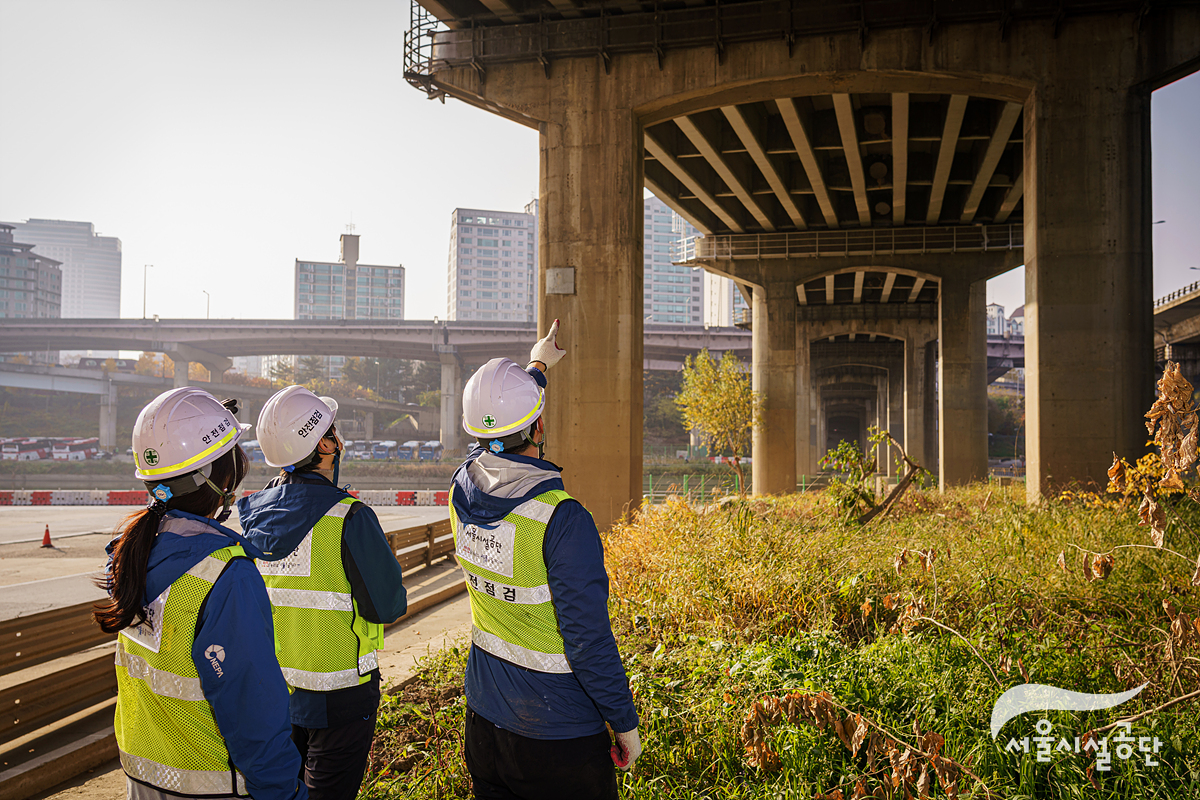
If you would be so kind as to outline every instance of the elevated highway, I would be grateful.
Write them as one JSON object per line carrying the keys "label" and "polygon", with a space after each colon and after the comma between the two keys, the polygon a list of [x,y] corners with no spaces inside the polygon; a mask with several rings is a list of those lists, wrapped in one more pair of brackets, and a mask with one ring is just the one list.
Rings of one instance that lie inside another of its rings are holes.
{"label": "elevated highway", "polygon": [[[119,389],[123,387],[147,388],[161,392],[176,386],[175,379],[68,367],[51,367],[0,362],[0,386],[95,395],[99,396],[100,432],[100,448],[111,451],[125,446],[116,441],[116,426]],[[438,410],[415,405],[335,395],[340,412],[358,412],[363,421],[363,438],[374,439],[374,414],[380,412],[395,416],[408,413],[415,424],[408,438],[431,438],[439,434],[440,416]],[[263,403],[277,390],[273,388],[215,381],[194,383],[219,397],[236,397],[242,402],[238,417],[243,422],[254,423]]]}
{"label": "elevated highway", "polygon": [[[442,365],[440,439],[451,452],[459,447],[463,369],[502,356],[522,360],[538,338],[536,328],[526,324],[419,321],[383,324],[366,321],[61,319],[36,320],[0,320],[0,353],[54,350],[125,350],[167,353],[177,363],[175,385],[188,385],[186,362],[202,363],[215,377],[230,368],[233,357],[253,355],[336,355],[436,361]],[[642,367],[648,369],[675,369],[688,356],[706,348],[711,352],[733,351],[745,360],[750,358],[752,334],[739,328],[704,328],[693,326],[657,326],[644,333]],[[51,371],[35,376],[33,372],[4,370],[0,372],[0,385],[47,388],[85,385],[103,398],[101,415],[102,445],[115,429],[115,416],[106,416],[105,406],[116,403],[116,387],[125,379],[143,376],[115,376],[102,390],[94,378],[82,378],[79,370]],[[257,396],[239,384],[234,396]]]}
{"label": "elevated highway", "polygon": [[[417,0],[405,44],[405,78],[433,98],[449,96],[540,131],[540,321],[571,319],[581,357],[568,357],[555,385],[583,403],[547,407],[549,434],[563,442],[593,419],[605,419],[612,434],[601,440],[577,437],[563,457],[564,475],[603,526],[639,497],[644,254],[641,197],[647,187],[705,234],[692,262],[735,279],[749,296],[754,315],[753,384],[764,395],[766,425],[753,438],[755,491],[789,492],[820,455],[818,345],[822,340],[853,349],[872,336],[902,342],[905,445],[920,461],[937,467],[945,487],[983,478],[987,470],[986,280],[1023,262],[1027,276],[1027,490],[1031,500],[1071,482],[1103,484],[1113,451],[1135,455],[1145,445],[1140,412],[1152,399],[1154,314],[1151,277],[1150,98],[1152,91],[1200,68],[1200,3],[1129,0],[981,0],[969,3],[887,0],[781,3],[764,0],[617,0]],[[924,393],[936,393],[936,418],[926,420]],[[860,392],[829,378],[829,396]]]}
{"label": "elevated highway", "polygon": [[[168,353],[175,361],[194,361],[219,374],[229,368],[231,357],[255,355],[337,355],[435,361],[450,353],[465,365],[477,365],[500,355],[520,359],[538,339],[535,326],[518,323],[411,321],[385,324],[353,320],[266,320],[74,319],[32,320],[0,320],[0,353],[52,350],[124,350]],[[750,356],[751,334],[738,328],[705,328],[694,326],[656,326],[643,334],[645,361],[677,364],[703,348],[718,352],[733,351],[746,359]]]}

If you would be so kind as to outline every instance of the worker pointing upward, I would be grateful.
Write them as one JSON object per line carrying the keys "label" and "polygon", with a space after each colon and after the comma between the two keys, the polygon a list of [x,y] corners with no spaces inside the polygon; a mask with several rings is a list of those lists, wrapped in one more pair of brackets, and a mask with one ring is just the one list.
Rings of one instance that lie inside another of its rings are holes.
{"label": "worker pointing upward", "polygon": [[[451,512],[458,561],[465,571],[472,611],[472,642],[466,673],[465,755],[477,798],[617,798],[614,764],[631,769],[640,752],[638,718],[608,617],[608,581],[598,529],[589,513],[565,491],[559,467],[544,459],[545,372],[566,353],[556,344],[557,319],[546,336],[534,346],[526,369],[503,357],[488,362],[471,377],[464,390],[462,426],[477,442],[453,478]],[[607,731],[606,722],[617,732],[615,748]]]}

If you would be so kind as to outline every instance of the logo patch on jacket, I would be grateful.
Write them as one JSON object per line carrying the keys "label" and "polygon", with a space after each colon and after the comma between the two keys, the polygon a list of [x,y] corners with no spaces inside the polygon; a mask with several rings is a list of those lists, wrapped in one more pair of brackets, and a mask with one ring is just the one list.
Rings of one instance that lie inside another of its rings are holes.
{"label": "logo patch on jacket", "polygon": [[213,644],[206,649],[204,654],[212,666],[218,677],[223,677],[223,672],[221,665],[225,658],[225,651],[223,647],[219,645]]}
{"label": "logo patch on jacket", "polygon": [[509,577],[513,577],[516,525],[506,520],[501,520],[491,525],[459,524],[456,551],[457,557],[489,571]]}

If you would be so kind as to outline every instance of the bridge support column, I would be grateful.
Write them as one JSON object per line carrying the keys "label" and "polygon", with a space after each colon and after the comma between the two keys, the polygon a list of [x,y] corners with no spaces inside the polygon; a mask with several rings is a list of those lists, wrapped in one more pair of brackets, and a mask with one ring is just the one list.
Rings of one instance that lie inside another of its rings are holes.
{"label": "bridge support column", "polygon": [[931,450],[927,447],[927,408],[933,399],[929,390],[927,351],[930,337],[913,324],[905,332],[905,342],[903,372],[904,387],[903,392],[904,417],[902,442],[909,457],[915,462],[936,472]]}
{"label": "bridge support column", "polygon": [[461,431],[463,386],[461,364],[454,346],[450,345],[438,345],[441,363],[440,419],[440,440],[447,454],[461,454],[465,447]]}
{"label": "bridge support column", "polygon": [[117,451],[116,432],[118,394],[117,385],[107,378],[104,382],[104,389],[100,397],[99,422],[99,449],[108,452]]}
{"label": "bridge support column", "polygon": [[188,361],[182,358],[176,358],[174,361],[174,388],[181,388],[191,385],[188,376],[190,364]]}
{"label": "bridge support column", "polygon": [[799,404],[797,396],[796,297],[795,281],[767,283],[765,287],[754,286],[752,297],[753,390],[763,398],[763,426],[754,430],[752,437],[752,456],[753,489],[755,494],[777,494],[794,492],[796,484],[797,415]]}
{"label": "bridge support column", "polygon": [[1032,94],[1024,109],[1024,198],[1026,286],[1027,442],[1027,495],[1031,501],[1072,481],[1104,487],[1113,453],[1132,460],[1144,452],[1144,415],[1153,401],[1153,332],[1151,234],[1150,93],[1148,86],[1128,87],[1116,72],[1121,59],[1112,59],[1108,70],[1081,59],[1073,72],[1065,75],[1066,65]]}
{"label": "bridge support column", "polygon": [[[904,367],[902,359],[889,363],[886,381],[888,405],[888,431],[897,442],[903,443],[905,435],[904,418]],[[887,475],[893,477],[896,473],[896,462],[899,454],[888,444],[885,449],[887,464]]]}
{"label": "bridge support column", "polygon": [[[365,411],[363,419],[364,434],[363,439],[370,440],[374,438],[374,416],[373,411]],[[442,446],[445,446],[444,441]]]}
{"label": "bridge support column", "polygon": [[568,353],[550,374],[545,413],[548,457],[563,466],[564,485],[588,508],[601,531],[607,529],[626,511],[642,503],[643,359],[643,141],[641,127],[630,106],[631,87],[620,81],[596,79],[596,60],[566,59],[556,62],[548,86],[550,122],[540,125],[539,332],[543,336],[556,318],[564,325],[559,341]]}
{"label": "bridge support column", "polygon": [[944,488],[985,479],[987,475],[987,369],[986,346],[986,281],[963,278],[944,278],[940,283],[939,300],[938,409],[940,487]]}
{"label": "bridge support column", "polygon": [[806,326],[797,323],[795,336],[796,458],[796,475],[810,475],[818,474],[819,444],[818,408],[820,404],[820,392],[814,389],[813,381],[811,348],[808,338]]}

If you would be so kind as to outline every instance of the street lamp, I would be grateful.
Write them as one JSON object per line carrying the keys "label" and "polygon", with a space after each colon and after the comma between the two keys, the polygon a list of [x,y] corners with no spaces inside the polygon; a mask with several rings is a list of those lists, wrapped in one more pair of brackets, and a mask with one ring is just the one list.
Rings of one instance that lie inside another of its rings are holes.
{"label": "street lamp", "polygon": [[147,270],[153,267],[153,265],[146,264],[144,267],[143,299],[143,319],[146,319],[146,306],[147,284]]}
{"label": "street lamp", "polygon": [[209,292],[205,290],[201,290],[206,296],[206,319],[210,319],[210,314],[211,298]]}

